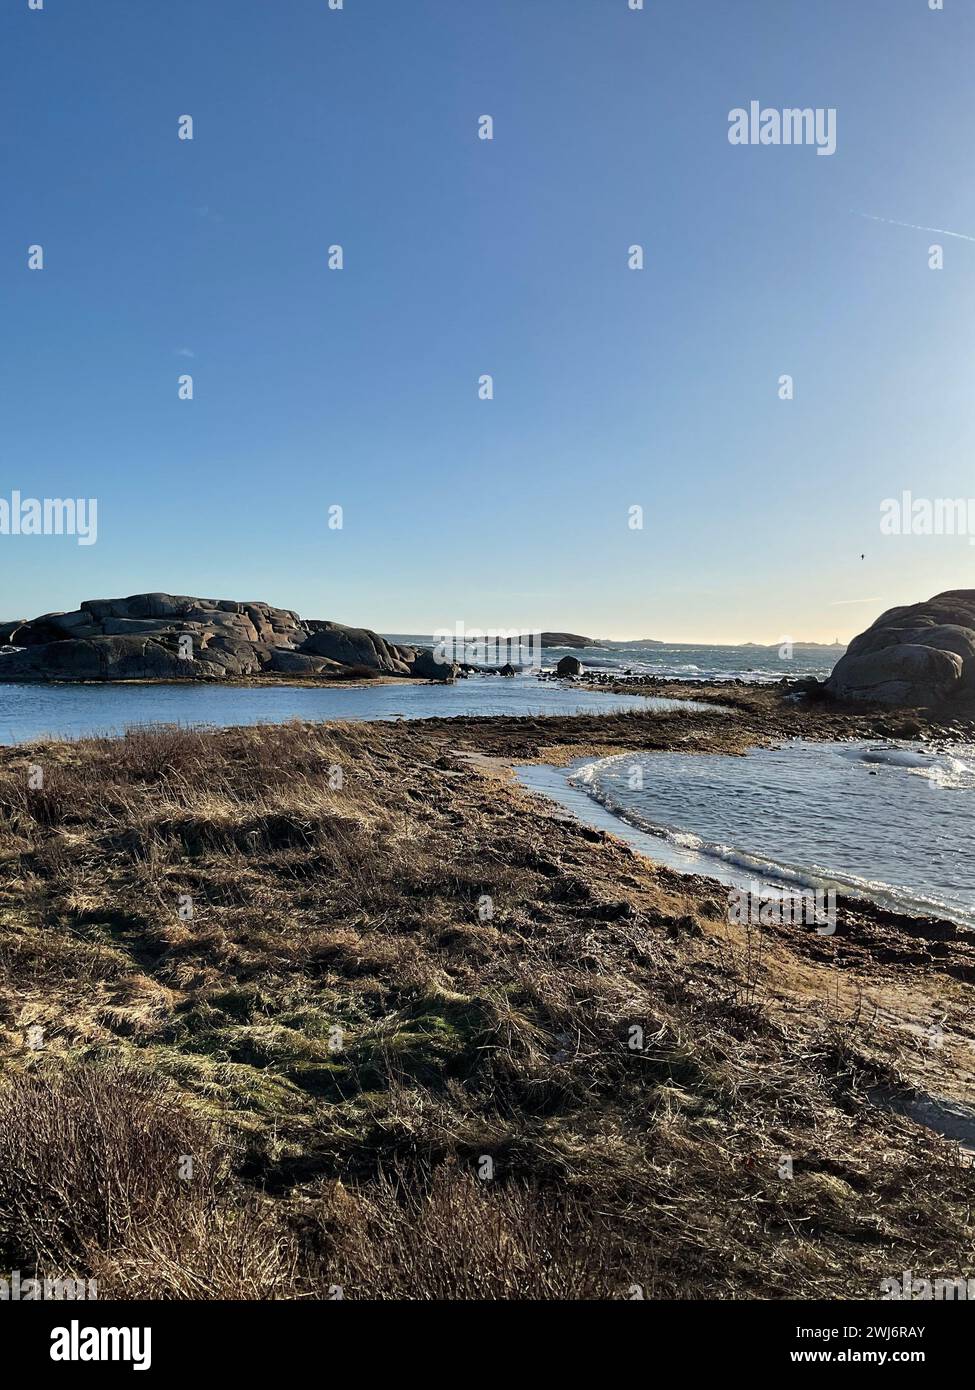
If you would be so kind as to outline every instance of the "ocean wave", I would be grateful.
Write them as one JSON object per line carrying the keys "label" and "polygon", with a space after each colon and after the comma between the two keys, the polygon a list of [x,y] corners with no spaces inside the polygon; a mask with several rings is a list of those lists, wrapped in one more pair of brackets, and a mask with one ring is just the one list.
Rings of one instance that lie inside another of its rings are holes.
{"label": "ocean wave", "polygon": [[581,658],[584,666],[617,671],[617,678],[622,684],[628,679],[646,676],[656,676],[661,678],[691,682],[704,681],[730,681],[739,680],[757,684],[775,684],[783,679],[783,674],[805,675],[822,673],[805,671],[785,674],[782,669],[740,668],[731,669],[723,666],[703,667],[689,663],[669,664],[633,660],[618,664],[614,662],[598,663],[588,660],[584,652]]}
{"label": "ocean wave", "polygon": [[[679,850],[689,852],[704,861],[704,866],[693,870],[707,876],[707,860],[783,889],[833,890],[840,894],[871,901],[888,910],[908,915],[947,918],[975,927],[975,912],[960,910],[958,904],[933,895],[816,863],[800,864],[769,857],[668,824],[653,820],[628,798],[624,790],[608,782],[616,768],[633,763],[637,754],[623,753],[588,762],[573,771],[567,780],[620,821]],[[947,756],[936,766],[918,766],[892,758],[891,766],[904,766],[909,773],[952,775],[946,764],[962,761]],[[870,761],[861,750],[850,749],[843,756],[855,757],[858,750],[862,761]],[[900,754],[908,750],[867,750],[867,752]],[[967,774],[971,772],[975,786],[975,771],[962,762]]]}

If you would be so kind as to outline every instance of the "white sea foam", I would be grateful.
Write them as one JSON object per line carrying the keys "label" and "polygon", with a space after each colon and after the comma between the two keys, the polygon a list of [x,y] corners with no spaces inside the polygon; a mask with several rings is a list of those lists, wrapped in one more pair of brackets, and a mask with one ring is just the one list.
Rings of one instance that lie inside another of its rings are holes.
{"label": "white sea foam", "polygon": [[[904,770],[910,775],[926,779],[940,788],[961,790],[975,788],[975,761],[966,746],[955,752],[918,750],[896,745],[863,748],[854,746],[843,753],[853,761]],[[958,756],[962,751],[969,756]]]}
{"label": "white sea foam", "polygon": [[[795,743],[784,749],[754,750],[743,759],[724,755],[622,754],[587,762],[571,771],[571,782],[616,818],[646,835],[651,855],[654,840],[697,859],[693,872],[705,873],[710,862],[724,881],[729,869],[786,887],[833,891],[871,899],[894,911],[948,917],[975,927],[975,873],[972,869],[971,791],[975,789],[975,761],[962,746],[929,752],[895,744],[879,746]],[[958,793],[943,798],[912,795],[924,778],[930,790]]]}

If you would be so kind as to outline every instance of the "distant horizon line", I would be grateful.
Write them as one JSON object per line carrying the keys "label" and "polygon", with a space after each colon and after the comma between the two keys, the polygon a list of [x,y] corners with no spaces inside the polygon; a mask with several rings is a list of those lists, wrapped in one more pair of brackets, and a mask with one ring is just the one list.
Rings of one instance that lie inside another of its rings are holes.
{"label": "distant horizon line", "polygon": [[[796,638],[784,633],[770,640],[715,638],[705,639],[634,636],[615,637],[605,633],[591,635],[578,632],[574,627],[564,626],[528,627],[515,625],[503,629],[504,633],[519,633],[528,638],[533,632],[554,633],[583,637],[590,642],[636,647],[656,646],[697,648],[704,647],[730,648],[753,647],[771,650],[787,644],[795,648],[811,648],[834,649],[847,646],[852,638],[836,636],[831,640],[825,639]],[[435,626],[380,625],[368,620],[328,619],[348,627],[364,627],[386,638],[423,638],[432,640],[445,629]],[[76,609],[50,609],[31,618],[23,617],[7,619],[0,612],[0,622],[33,621]],[[136,590],[126,598],[148,593],[188,599],[202,599],[203,595],[183,594],[160,590]],[[489,634],[503,632],[496,623],[485,627],[469,624],[468,629],[472,637],[478,632]],[[211,599],[207,596],[206,601],[246,604],[268,600],[230,599]],[[295,614],[305,611],[289,606],[270,604]],[[78,610],[85,603],[106,601],[89,599],[78,602]],[[850,600],[849,604],[867,600]]]}
{"label": "distant horizon line", "polygon": [[[851,639],[836,638],[832,641],[819,641],[812,639],[781,638],[766,642],[750,639],[743,641],[670,640],[666,639],[638,637],[612,637],[601,635],[571,634],[578,636],[586,636],[588,641],[638,647],[642,646],[685,647],[740,647],[777,648],[787,643],[795,648],[816,647],[829,649],[848,646]],[[376,630],[385,639],[417,637],[432,638],[437,629],[426,630],[414,627],[408,628]],[[544,629],[539,632],[560,632],[569,633],[568,629]],[[531,631],[525,630],[522,635],[529,636]],[[491,630],[484,629],[489,635]]]}

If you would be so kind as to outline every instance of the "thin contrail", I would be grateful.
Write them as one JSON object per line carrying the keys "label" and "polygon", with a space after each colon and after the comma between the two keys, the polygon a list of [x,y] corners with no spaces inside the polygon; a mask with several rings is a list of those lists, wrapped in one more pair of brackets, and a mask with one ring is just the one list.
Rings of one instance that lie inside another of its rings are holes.
{"label": "thin contrail", "polygon": [[938,228],[913,224],[868,214],[860,212],[855,215],[871,220],[908,229],[925,231],[968,241],[975,242],[975,236]]}
{"label": "thin contrail", "polygon": [[872,597],[831,601],[830,606],[839,606],[872,602],[877,602],[881,601],[881,596],[874,596]]}

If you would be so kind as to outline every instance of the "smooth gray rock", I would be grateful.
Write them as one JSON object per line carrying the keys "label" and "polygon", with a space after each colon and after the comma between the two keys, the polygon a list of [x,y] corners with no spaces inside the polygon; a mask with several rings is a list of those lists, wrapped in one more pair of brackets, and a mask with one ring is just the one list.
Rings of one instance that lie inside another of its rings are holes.
{"label": "smooth gray rock", "polygon": [[316,674],[324,671],[345,669],[338,664],[322,657],[302,653],[289,649],[278,648],[273,651],[270,662],[270,669],[274,672],[282,674]]}
{"label": "smooth gray rock", "polygon": [[960,657],[963,663],[962,686],[969,689],[975,686],[975,629],[970,629],[954,624],[934,624],[915,627],[880,628],[861,635],[863,640],[855,639],[856,649],[851,654],[856,657],[884,651],[899,645],[921,646],[954,653]]}
{"label": "smooth gray rock", "polygon": [[350,627],[334,622],[315,622],[310,636],[302,643],[300,650],[303,654],[318,655],[346,665],[361,665],[387,673],[395,673],[402,664],[397,649],[392,648],[385,640],[370,630]]}
{"label": "smooth gray rock", "polygon": [[582,674],[584,669],[582,663],[577,657],[571,656],[565,656],[558,663],[556,667],[556,674],[561,677],[574,677]]}
{"label": "smooth gray rock", "polygon": [[74,637],[96,627],[92,620],[91,615],[81,610],[70,612],[44,615],[44,619],[68,636]]}
{"label": "smooth gray rock", "polygon": [[975,590],[947,591],[919,604],[894,607],[884,613],[866,630],[853,639],[827,681],[828,693],[842,699],[870,700],[885,704],[930,705],[955,696],[975,692]]}
{"label": "smooth gray rock", "polygon": [[126,598],[103,600],[86,600],[80,606],[81,610],[88,613],[97,620],[108,618],[172,618],[181,616],[186,610],[201,601],[190,598],[158,593],[131,595]]}
{"label": "smooth gray rock", "polygon": [[918,707],[940,702],[955,693],[962,683],[963,661],[958,654],[927,646],[899,643],[880,650],[841,658],[828,681],[830,693],[841,699]]}
{"label": "smooth gray rock", "polygon": [[410,666],[410,673],[416,677],[440,681],[451,681],[457,678],[460,671],[459,665],[453,662],[438,660],[434,653],[431,649],[421,649]]}
{"label": "smooth gray rock", "polygon": [[177,619],[130,619],[108,618],[99,623],[100,635],[124,636],[131,635],[151,635],[160,636],[177,632],[181,630]]}
{"label": "smooth gray rock", "polygon": [[142,637],[101,637],[38,645],[0,656],[0,680],[13,677],[55,680],[94,680],[159,679],[185,677],[187,664],[179,660],[175,652],[150,639]]}

